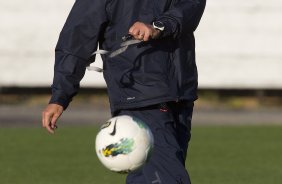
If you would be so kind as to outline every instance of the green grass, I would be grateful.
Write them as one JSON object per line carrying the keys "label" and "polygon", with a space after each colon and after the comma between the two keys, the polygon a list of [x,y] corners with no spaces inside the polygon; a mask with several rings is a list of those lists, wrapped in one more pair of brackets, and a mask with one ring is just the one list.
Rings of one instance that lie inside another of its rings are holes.
{"label": "green grass", "polygon": [[225,127],[215,126],[213,127],[196,127],[193,131],[193,140],[191,141],[190,154],[188,157],[188,166],[194,184],[277,184],[281,184],[282,168],[282,126],[238,126]]}
{"label": "green grass", "polygon": [[[97,127],[60,127],[60,130],[53,136],[48,135],[43,129],[33,128],[6,128],[0,127],[0,183],[3,184],[123,184],[125,180],[125,175],[116,174],[105,169],[98,161],[94,151],[94,141]],[[193,184],[276,184],[281,183],[282,169],[282,126],[197,126],[193,128],[193,134],[187,161],[187,165],[190,173]]]}

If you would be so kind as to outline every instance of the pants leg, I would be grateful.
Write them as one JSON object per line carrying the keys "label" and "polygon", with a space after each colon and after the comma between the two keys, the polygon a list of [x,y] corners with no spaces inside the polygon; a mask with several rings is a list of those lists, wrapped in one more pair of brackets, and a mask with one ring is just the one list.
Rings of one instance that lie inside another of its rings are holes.
{"label": "pants leg", "polygon": [[171,104],[175,121],[175,125],[177,134],[177,138],[181,149],[183,153],[183,159],[184,157],[183,163],[185,166],[185,162],[187,155],[189,142],[191,138],[191,125],[193,110],[194,104],[193,102],[183,101],[182,102],[176,103]]}
{"label": "pants leg", "polygon": [[[186,143],[188,139],[182,140],[181,138],[184,133],[179,130],[180,124],[176,125],[180,120],[176,121],[174,113],[176,112],[170,108],[168,108],[168,111],[162,111],[158,108],[139,108],[141,109],[128,110],[124,110],[120,111],[117,115],[127,115],[134,116],[140,119],[146,123],[150,128],[153,134],[154,138],[154,148],[151,157],[147,163],[145,164],[143,168],[137,171],[129,173],[126,183],[129,184],[190,184],[190,179],[188,173],[185,168],[184,161],[185,160],[183,152],[187,150],[187,146],[182,148],[183,147],[179,145]],[[181,136],[178,136],[179,132],[181,132]],[[177,114],[178,119],[181,117]]]}

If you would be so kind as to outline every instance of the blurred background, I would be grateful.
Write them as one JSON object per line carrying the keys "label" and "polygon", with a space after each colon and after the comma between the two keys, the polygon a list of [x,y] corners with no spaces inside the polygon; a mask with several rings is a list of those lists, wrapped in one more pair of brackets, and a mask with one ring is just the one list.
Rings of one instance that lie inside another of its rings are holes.
{"label": "blurred background", "polygon": [[[282,163],[281,153],[282,129],[282,0],[254,0],[250,1],[240,0],[213,0],[207,2],[207,7],[201,22],[195,34],[196,38],[197,63],[199,74],[199,99],[195,103],[195,110],[193,118],[195,149],[191,149],[191,168],[196,184],[215,183],[265,183],[279,183],[278,178],[282,173],[278,162]],[[9,0],[0,0],[0,139],[0,165],[5,165],[0,172],[0,183],[63,183],[64,179],[60,178],[55,179],[45,178],[35,169],[30,171],[39,173],[35,176],[27,172],[23,180],[16,180],[13,173],[22,173],[26,169],[18,170],[17,159],[22,160],[16,153],[21,152],[25,147],[27,153],[34,153],[34,147],[48,142],[52,148],[52,142],[46,133],[40,129],[41,123],[41,113],[50,98],[50,86],[53,78],[54,50],[61,29],[75,0]],[[79,127],[82,132],[106,121],[110,115],[105,83],[102,74],[94,72],[87,72],[81,84],[82,88],[79,93],[61,119],[58,124],[66,128],[66,134],[73,140],[76,135],[82,136],[79,131],[75,134],[73,127]],[[17,145],[26,145],[25,141],[19,143],[23,131],[31,131],[27,139],[34,146],[28,149],[24,146],[16,149]],[[93,177],[86,181],[75,182],[78,177],[69,179],[67,183],[93,183]],[[237,150],[251,148],[252,156],[242,153],[234,154]],[[265,171],[269,172],[267,180],[253,179],[249,176],[261,177]],[[250,168],[246,170],[247,165],[230,166],[254,159],[254,164],[249,163]],[[31,167],[40,168],[42,163],[35,161]],[[231,151],[234,155],[225,153],[231,147],[239,149]],[[61,141],[65,137],[61,135],[51,140]],[[101,60],[98,56],[95,65],[101,66]],[[253,144],[244,145],[246,140],[253,140]],[[104,176],[100,183],[110,182]],[[85,140],[92,139],[94,135],[89,132],[89,136]],[[211,152],[216,146],[222,145],[217,151]],[[213,165],[221,165],[215,172]],[[200,166],[203,162],[207,163],[205,169]],[[203,150],[202,144],[207,144],[207,150]],[[6,155],[12,155],[10,159],[5,160]],[[228,178],[222,178],[223,171]],[[252,146],[260,144],[260,149]],[[272,162],[264,164],[265,159]],[[241,161],[236,155],[241,155]],[[217,142],[223,140],[231,142]],[[203,160],[204,157],[211,160]],[[204,173],[206,178],[201,177]]]}
{"label": "blurred background", "polygon": [[[196,103],[196,109],[194,119],[195,123],[216,123],[223,124],[229,121],[236,124],[241,123],[257,123],[269,122],[282,123],[280,112],[282,89],[282,26],[279,20],[282,19],[282,3],[278,0],[271,0],[270,4],[262,0],[248,1],[234,1],[215,0],[207,3],[206,11],[196,33],[197,49],[197,61],[199,73],[199,99]],[[0,18],[1,24],[0,31],[1,35],[0,50],[0,124],[11,122],[10,126],[23,123],[22,118],[32,118],[30,122],[38,124],[40,112],[49,99],[53,75],[54,55],[54,49],[60,32],[74,1],[70,0],[55,1],[31,0],[24,1],[16,0],[8,1],[0,0]],[[110,116],[108,112],[108,102],[106,94],[106,86],[102,74],[95,72],[87,72],[82,82],[82,89],[70,107],[63,119],[73,115],[85,106],[89,106],[79,113],[86,113],[81,117],[77,116],[68,118],[67,123],[76,122],[83,117],[87,117],[84,122],[102,122]],[[227,113],[226,120],[221,120],[226,113],[227,108],[235,109],[234,115]],[[12,116],[6,112],[14,113],[16,109],[21,118]],[[95,65],[101,66],[101,60],[98,56]],[[249,121],[236,119],[240,117],[245,118]],[[36,114],[29,115],[30,109]],[[20,106],[30,105],[28,109]],[[75,109],[80,103],[81,107]],[[88,112],[94,113],[98,111],[97,115]],[[275,114],[277,107],[279,111]],[[100,110],[106,113],[101,114]]]}

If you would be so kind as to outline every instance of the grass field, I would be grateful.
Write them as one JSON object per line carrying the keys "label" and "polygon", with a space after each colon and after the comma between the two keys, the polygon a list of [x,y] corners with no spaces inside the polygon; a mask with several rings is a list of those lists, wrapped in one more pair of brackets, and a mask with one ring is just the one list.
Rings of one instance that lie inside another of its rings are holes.
{"label": "grass field", "polygon": [[[3,184],[123,184],[125,179],[125,175],[116,174],[106,170],[98,161],[94,151],[94,141],[97,127],[60,127],[56,135],[52,136],[48,135],[43,129],[35,128],[6,128],[0,127],[0,183]],[[193,184],[280,184],[282,177],[282,126],[276,126],[197,126],[193,127],[193,134],[188,157],[187,163]]]}

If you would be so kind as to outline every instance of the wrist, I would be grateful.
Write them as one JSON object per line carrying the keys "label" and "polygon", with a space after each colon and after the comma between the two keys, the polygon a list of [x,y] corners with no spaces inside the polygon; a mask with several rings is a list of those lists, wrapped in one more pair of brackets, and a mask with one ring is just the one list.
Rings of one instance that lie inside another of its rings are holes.
{"label": "wrist", "polygon": [[50,100],[49,99],[49,104],[55,104],[60,106],[63,107],[63,110],[66,110],[69,104],[69,101],[61,97],[56,96],[52,96]]}

